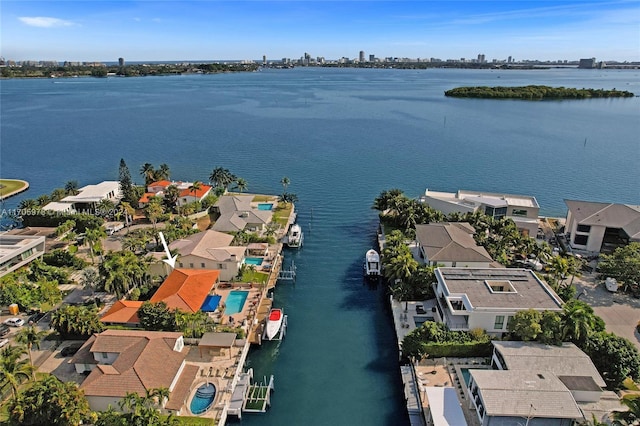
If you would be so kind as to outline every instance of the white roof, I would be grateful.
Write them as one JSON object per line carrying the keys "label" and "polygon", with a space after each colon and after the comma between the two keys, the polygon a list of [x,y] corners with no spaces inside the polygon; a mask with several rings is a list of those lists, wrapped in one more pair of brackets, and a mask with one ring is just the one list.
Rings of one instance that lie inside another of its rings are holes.
{"label": "white roof", "polygon": [[63,202],[50,202],[41,209],[50,211],[67,212],[71,212],[75,211],[72,204]]}
{"label": "white roof", "polygon": [[425,389],[434,426],[466,426],[467,424],[459,401],[456,393],[456,389],[452,387],[426,387]]}
{"label": "white roof", "polygon": [[106,198],[111,198],[107,195],[112,192],[117,196],[120,194],[119,181],[104,181],[95,185],[88,185],[79,189],[79,194],[65,197],[62,201],[67,203],[80,202],[98,202]]}

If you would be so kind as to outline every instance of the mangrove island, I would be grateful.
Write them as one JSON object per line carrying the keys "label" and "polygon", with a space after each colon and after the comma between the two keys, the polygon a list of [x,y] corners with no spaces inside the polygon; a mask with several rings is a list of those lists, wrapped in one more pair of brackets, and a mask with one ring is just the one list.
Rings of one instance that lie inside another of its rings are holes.
{"label": "mangrove island", "polygon": [[532,100],[555,99],[575,99],[598,98],[621,97],[633,97],[634,93],[614,89],[610,90],[600,89],[582,89],[559,87],[552,87],[540,85],[528,85],[530,86],[510,87],[489,87],[485,86],[467,87],[460,87],[445,91],[445,96],[458,97],[478,98],[501,99],[515,99]]}

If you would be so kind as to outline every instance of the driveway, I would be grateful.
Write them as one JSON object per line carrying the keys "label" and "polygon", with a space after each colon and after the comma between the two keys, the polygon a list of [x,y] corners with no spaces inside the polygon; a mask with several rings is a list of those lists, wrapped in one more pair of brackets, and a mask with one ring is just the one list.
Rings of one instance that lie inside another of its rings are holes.
{"label": "driveway", "polygon": [[593,273],[585,273],[582,277],[573,279],[577,289],[577,297],[586,302],[593,308],[595,313],[603,319],[606,325],[606,330],[619,336],[627,338],[640,350],[640,335],[636,330],[636,326],[640,320],[640,300],[621,293],[612,293],[607,291],[603,283],[595,278],[597,274]]}

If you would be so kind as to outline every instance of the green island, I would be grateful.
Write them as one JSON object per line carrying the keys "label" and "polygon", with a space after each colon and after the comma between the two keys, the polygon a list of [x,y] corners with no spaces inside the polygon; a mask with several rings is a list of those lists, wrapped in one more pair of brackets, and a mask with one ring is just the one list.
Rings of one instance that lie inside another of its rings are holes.
{"label": "green island", "polygon": [[460,87],[445,91],[445,96],[456,97],[474,98],[495,99],[512,99],[533,100],[556,99],[578,99],[599,98],[622,97],[634,97],[633,92],[619,90],[591,89],[582,88],[582,89],[559,87],[552,87],[540,85],[528,85],[530,86],[508,87],[503,86],[493,87],[484,86],[468,87]]}

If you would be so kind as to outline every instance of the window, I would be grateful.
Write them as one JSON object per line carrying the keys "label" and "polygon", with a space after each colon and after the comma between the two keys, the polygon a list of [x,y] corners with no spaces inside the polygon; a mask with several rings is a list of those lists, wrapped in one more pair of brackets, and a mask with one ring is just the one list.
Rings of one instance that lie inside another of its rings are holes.
{"label": "window", "polygon": [[205,263],[203,263],[205,262],[201,263],[201,267],[204,268],[205,268]]}
{"label": "window", "polygon": [[575,245],[581,245],[586,246],[588,241],[588,235],[578,235],[578,234],[574,236],[574,240],[573,240]]}
{"label": "window", "polygon": [[503,329],[505,316],[500,315],[495,317],[494,329]]}
{"label": "window", "polygon": [[524,209],[513,209],[512,214],[513,216],[517,216],[526,217],[528,212]]}
{"label": "window", "polygon": [[580,224],[578,225],[577,226],[577,232],[589,233],[590,231],[590,225],[584,225]]}
{"label": "window", "polygon": [[506,324],[508,329],[508,326],[511,321],[514,317],[515,316],[508,316],[507,318],[507,322]]}
{"label": "window", "polygon": [[181,267],[183,267],[183,263],[181,262],[179,262],[179,267],[183,268]]}
{"label": "window", "polygon": [[103,359],[108,359],[108,353],[103,353],[105,352],[101,353]]}
{"label": "window", "polygon": [[194,264],[192,263],[188,264],[190,265],[190,268],[194,268]]}

